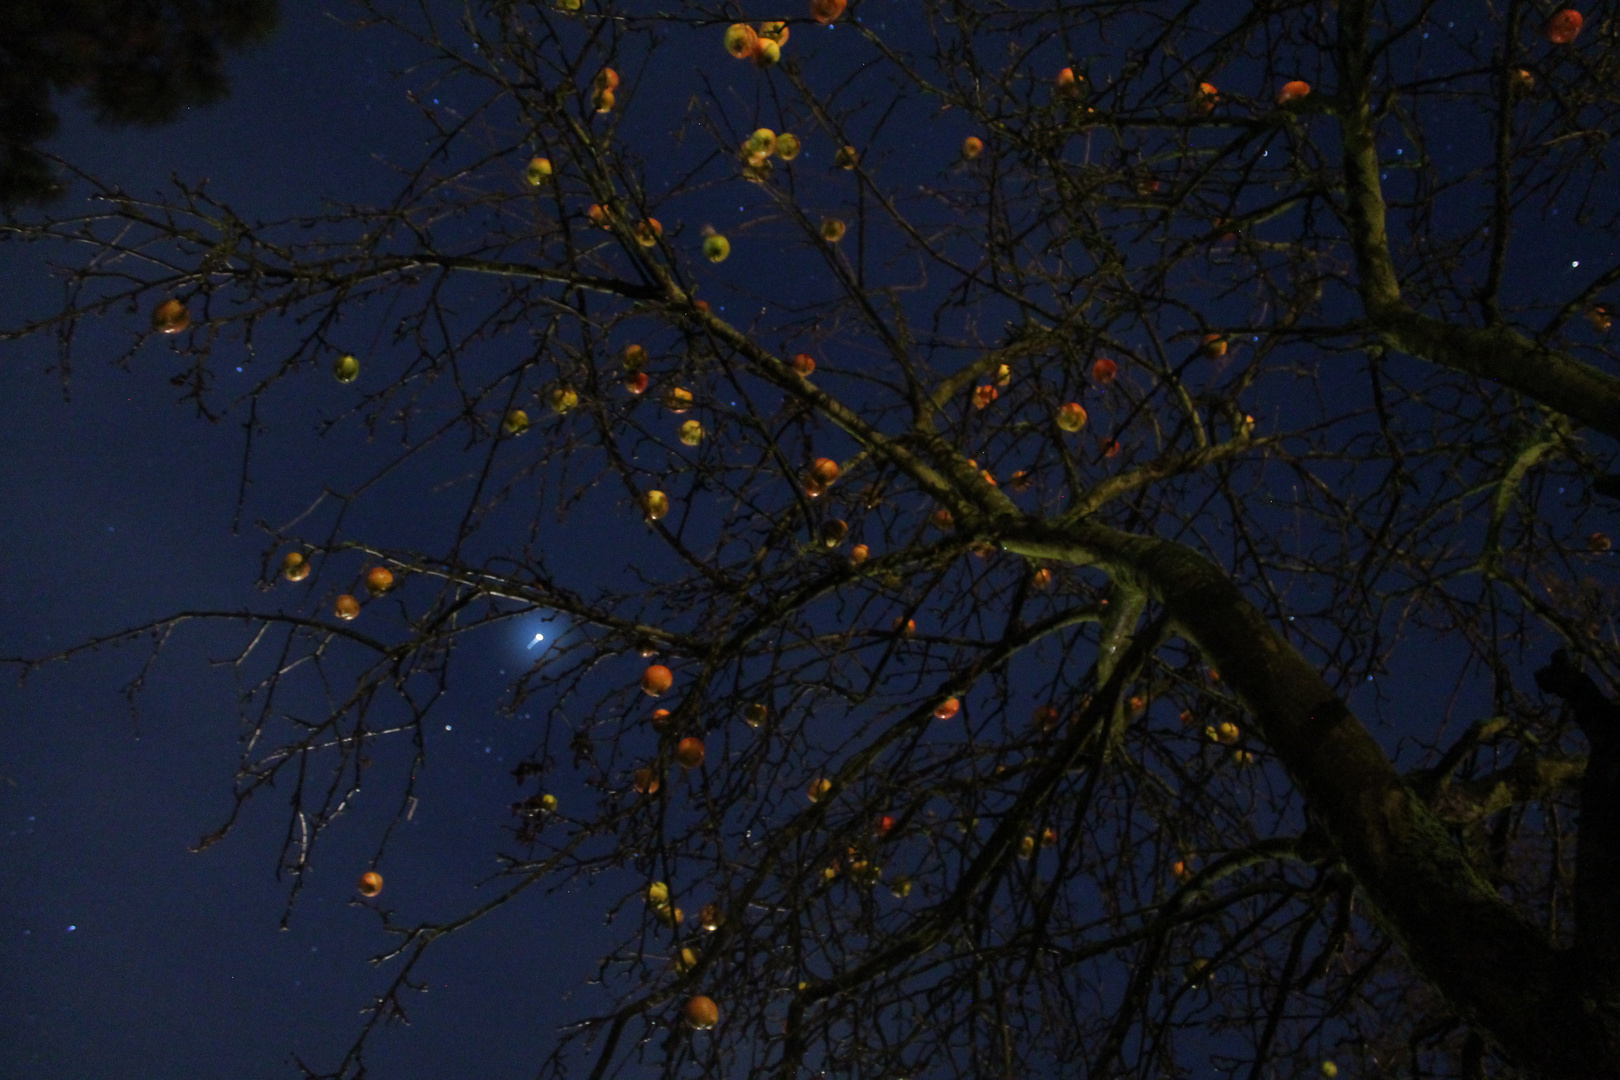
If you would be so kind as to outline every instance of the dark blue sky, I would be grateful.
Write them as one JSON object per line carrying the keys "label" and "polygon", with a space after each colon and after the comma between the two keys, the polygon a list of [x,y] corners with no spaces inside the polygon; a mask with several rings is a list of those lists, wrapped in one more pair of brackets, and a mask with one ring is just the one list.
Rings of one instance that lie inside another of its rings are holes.
{"label": "dark blue sky", "polygon": [[[273,876],[286,803],[279,792],[255,801],[241,830],[201,855],[186,850],[226,814],[239,734],[230,671],[209,666],[241,642],[222,630],[200,628],[182,635],[156,670],[134,720],[118,693],[146,653],[130,646],[46,670],[22,687],[0,682],[0,1077],[11,1078],[284,1078],[296,1075],[291,1053],[327,1067],[352,1037],[369,989],[382,985],[364,960],[386,943],[374,916],[349,904],[384,807],[359,805],[351,828],[320,859],[286,933],[277,930],[287,891]],[[129,372],[81,361],[68,404],[41,342],[0,346],[7,388],[0,398],[0,491],[9,510],[0,521],[0,604],[6,612],[0,654],[32,655],[190,606],[232,610],[274,599],[255,594],[264,543],[250,525],[318,492],[321,461],[307,414],[289,426],[274,465],[261,468],[242,534],[230,534],[242,434],[239,419],[210,426],[176,403],[163,350],[147,349]],[[316,209],[320,197],[375,198],[393,187],[373,155],[409,160],[422,133],[391,72],[406,56],[394,37],[349,32],[317,4],[285,3],[283,27],[266,48],[232,62],[234,92],[228,102],[156,131],[101,130],[70,109],[55,151],[135,192],[153,192],[169,175],[212,178],[212,191],[251,215],[271,217]],[[531,895],[497,927],[475,928],[427,971],[433,984],[411,1026],[386,1039],[378,1063],[402,1076],[529,1076],[562,1013],[557,999],[579,983],[583,909]],[[391,872],[385,898],[419,915],[470,905],[477,880],[490,873],[515,785],[504,774],[514,759],[491,710],[503,664],[522,658],[516,631],[489,644],[488,697],[457,701],[423,779],[422,803],[399,847],[400,864],[425,868],[420,876]],[[56,294],[16,247],[0,253],[4,322],[48,305]]]}

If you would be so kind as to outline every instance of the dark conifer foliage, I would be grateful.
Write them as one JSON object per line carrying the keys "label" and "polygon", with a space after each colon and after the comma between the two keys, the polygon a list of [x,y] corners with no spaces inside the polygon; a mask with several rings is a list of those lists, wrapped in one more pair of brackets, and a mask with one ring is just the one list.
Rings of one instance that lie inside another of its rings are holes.
{"label": "dark conifer foliage", "polygon": [[41,202],[60,194],[63,186],[37,147],[60,129],[57,99],[79,93],[100,122],[119,125],[158,125],[172,121],[188,106],[214,104],[229,92],[224,57],[266,39],[277,28],[278,0],[8,0],[0,27],[0,203]]}

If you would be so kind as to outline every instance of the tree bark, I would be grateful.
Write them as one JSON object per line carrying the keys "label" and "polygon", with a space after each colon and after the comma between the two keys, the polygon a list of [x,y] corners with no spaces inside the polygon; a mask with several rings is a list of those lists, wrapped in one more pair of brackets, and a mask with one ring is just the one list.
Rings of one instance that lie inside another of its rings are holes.
{"label": "tree bark", "polygon": [[1620,380],[1559,350],[1546,348],[1506,326],[1476,327],[1455,325],[1415,311],[1402,298],[1397,269],[1389,249],[1378,149],[1371,107],[1373,50],[1370,45],[1371,5],[1364,0],[1347,0],[1340,8],[1337,64],[1340,81],[1337,110],[1340,122],[1346,201],[1345,225],[1357,265],[1358,287],[1368,319],[1390,347],[1423,360],[1497,382],[1615,439],[1620,441]]}
{"label": "tree bark", "polygon": [[1199,648],[1252,713],[1254,727],[1298,786],[1371,905],[1375,917],[1417,970],[1464,1019],[1520,1067],[1549,1080],[1586,1080],[1620,1075],[1620,998],[1611,975],[1578,962],[1501,898],[1452,841],[1441,821],[1406,784],[1377,742],[1304,657],[1280,635],[1220,568],[1182,544],[1127,534],[1089,521],[1058,532],[1033,522],[1009,527],[1002,540],[1007,549],[1027,556],[1098,566],[1122,577],[1164,606],[1176,630]]}
{"label": "tree bark", "polygon": [[1564,650],[1557,651],[1549,665],[1534,674],[1542,691],[1564,699],[1591,746],[1581,787],[1574,897],[1576,923],[1574,954],[1594,982],[1620,983],[1620,850],[1620,706],[1605,696],[1591,678],[1579,670]]}

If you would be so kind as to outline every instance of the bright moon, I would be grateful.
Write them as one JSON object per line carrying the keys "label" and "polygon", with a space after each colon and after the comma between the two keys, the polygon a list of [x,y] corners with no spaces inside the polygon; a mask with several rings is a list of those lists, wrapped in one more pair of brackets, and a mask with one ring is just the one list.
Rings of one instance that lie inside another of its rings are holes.
{"label": "bright moon", "polygon": [[531,649],[542,641],[545,635],[537,633],[533,641],[529,644],[527,648]]}

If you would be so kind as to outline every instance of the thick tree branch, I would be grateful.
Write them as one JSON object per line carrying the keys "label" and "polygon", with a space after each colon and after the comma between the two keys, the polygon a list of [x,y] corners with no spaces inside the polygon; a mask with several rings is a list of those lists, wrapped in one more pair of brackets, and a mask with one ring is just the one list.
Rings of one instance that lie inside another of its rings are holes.
{"label": "thick tree branch", "polygon": [[1588,765],[1586,756],[1556,753],[1534,754],[1521,751],[1510,765],[1480,777],[1451,783],[1439,788],[1430,801],[1431,808],[1440,819],[1450,826],[1471,824],[1509,807],[1547,799],[1561,792],[1577,787],[1586,773]]}
{"label": "thick tree branch", "polygon": [[1574,888],[1576,925],[1574,953],[1579,961],[1613,983],[1620,981],[1615,972],[1620,958],[1620,705],[1606,697],[1590,677],[1581,672],[1565,651],[1559,649],[1548,666],[1535,672],[1536,683],[1543,691],[1564,700],[1590,743],[1590,756],[1582,782],[1577,865]]}
{"label": "thick tree branch", "polygon": [[1506,326],[1479,328],[1455,325],[1413,310],[1402,298],[1397,271],[1389,249],[1376,134],[1372,118],[1372,54],[1368,44],[1371,5],[1359,1],[1341,6],[1338,54],[1340,109],[1348,233],[1357,264],[1358,285],[1370,322],[1390,347],[1427,361],[1499,383],[1620,441],[1620,379],[1576,360],[1567,353],[1544,347]]}
{"label": "thick tree branch", "polygon": [[1473,723],[1444,753],[1439,761],[1432,767],[1413,769],[1403,777],[1410,786],[1432,805],[1436,796],[1450,785],[1452,775],[1465,758],[1480,745],[1493,742],[1496,736],[1508,726],[1506,717],[1494,717]]}
{"label": "thick tree branch", "polygon": [[1481,776],[1455,782],[1451,777],[1464,760],[1481,745],[1491,744],[1510,724],[1504,716],[1473,723],[1442,756],[1435,766],[1413,769],[1402,778],[1448,826],[1467,826],[1510,807],[1540,801],[1577,788],[1587,768],[1587,757],[1556,752],[1536,753],[1527,747],[1520,750],[1509,765]]}
{"label": "thick tree branch", "polygon": [[1466,373],[1491,379],[1612,438],[1620,439],[1620,380],[1557,350],[1547,348],[1508,328],[1476,328],[1453,325],[1408,309],[1403,303],[1368,309],[1373,322],[1391,348]]}
{"label": "thick tree branch", "polygon": [[1566,956],[1555,951],[1542,932],[1509,906],[1451,839],[1441,821],[1405,783],[1377,742],[1325,683],[1313,665],[1280,635],[1220,568],[1181,544],[1127,534],[1089,521],[1059,533],[1032,522],[1009,533],[1004,546],[1023,555],[1102,567],[1127,579],[1165,606],[1177,629],[1200,649],[1253,714],[1256,728],[1307,799],[1374,908],[1375,916],[1415,966],[1467,1021],[1498,1044],[1507,1056],[1550,1077],[1587,1078],[1620,1067],[1620,1006],[1598,986],[1577,984]]}

